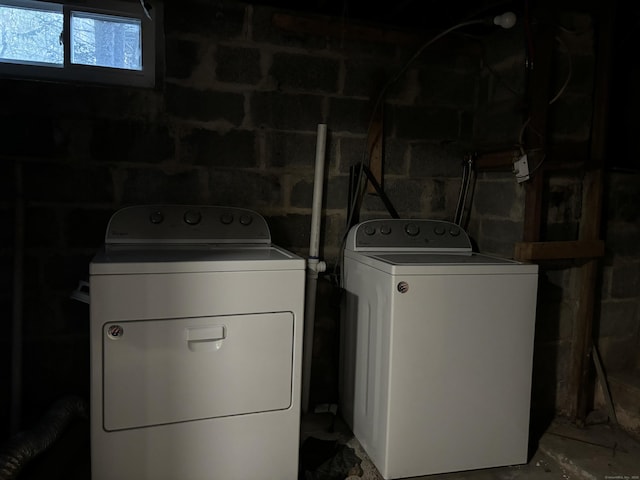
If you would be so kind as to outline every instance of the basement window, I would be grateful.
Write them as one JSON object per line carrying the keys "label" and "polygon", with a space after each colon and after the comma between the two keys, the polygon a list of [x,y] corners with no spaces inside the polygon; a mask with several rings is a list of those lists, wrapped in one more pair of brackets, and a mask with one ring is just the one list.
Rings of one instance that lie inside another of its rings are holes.
{"label": "basement window", "polygon": [[155,79],[155,42],[156,12],[145,2],[124,2],[97,0],[80,5],[29,0],[0,0],[0,75],[14,77],[74,81],[81,81],[142,86],[153,86]]}

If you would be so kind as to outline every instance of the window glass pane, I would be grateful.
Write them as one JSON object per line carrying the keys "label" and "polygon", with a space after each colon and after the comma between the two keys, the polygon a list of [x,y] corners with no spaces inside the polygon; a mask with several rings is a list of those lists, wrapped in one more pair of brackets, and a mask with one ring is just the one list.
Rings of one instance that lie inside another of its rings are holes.
{"label": "window glass pane", "polygon": [[71,12],[71,63],[134,70],[142,70],[141,20],[137,19],[112,16],[81,12]]}
{"label": "window glass pane", "polygon": [[0,5],[0,61],[16,63],[41,63],[59,65],[63,65],[63,46],[61,37],[63,29],[63,16],[62,11],[43,10],[28,8]]}

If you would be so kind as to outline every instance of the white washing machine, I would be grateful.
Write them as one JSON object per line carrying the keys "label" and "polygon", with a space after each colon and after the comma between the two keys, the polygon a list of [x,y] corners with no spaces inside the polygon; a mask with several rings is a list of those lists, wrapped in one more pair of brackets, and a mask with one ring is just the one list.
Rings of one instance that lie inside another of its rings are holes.
{"label": "white washing machine", "polygon": [[341,411],[353,432],[385,479],[406,477],[527,463],[530,397],[537,286],[537,266],[474,253],[468,235],[456,225],[441,220],[367,220],[353,227],[348,234],[344,257],[343,285],[346,291],[345,312],[341,328]]}
{"label": "white washing machine", "polygon": [[207,206],[134,206],[116,212],[108,224],[105,249],[90,264],[91,360],[91,467],[93,480],[234,480],[296,479],[298,462],[305,260],[271,244],[270,232],[264,218],[250,210]]}

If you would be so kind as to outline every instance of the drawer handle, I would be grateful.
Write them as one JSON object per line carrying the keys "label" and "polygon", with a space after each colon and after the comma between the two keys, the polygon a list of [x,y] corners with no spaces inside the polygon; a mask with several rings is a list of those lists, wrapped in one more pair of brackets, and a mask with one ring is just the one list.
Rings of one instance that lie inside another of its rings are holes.
{"label": "drawer handle", "polygon": [[209,350],[216,350],[220,348],[222,342],[226,337],[226,330],[225,326],[219,325],[220,326],[192,328],[188,328],[186,334],[188,347],[190,351]]}

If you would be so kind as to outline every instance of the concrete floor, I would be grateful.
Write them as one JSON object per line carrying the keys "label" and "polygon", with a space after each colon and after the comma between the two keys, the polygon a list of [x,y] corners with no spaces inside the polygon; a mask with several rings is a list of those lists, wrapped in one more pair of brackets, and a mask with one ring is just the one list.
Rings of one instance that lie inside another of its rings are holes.
{"label": "concrete floor", "polygon": [[[413,480],[553,480],[585,479],[590,480],[640,480],[640,442],[622,431],[607,424],[592,425],[582,429],[563,419],[556,419],[538,435],[534,434],[532,440],[532,458],[526,465],[419,477]],[[88,425],[84,420],[73,423],[52,448],[29,463],[19,476],[17,480],[90,480]],[[352,447],[361,459],[362,476],[349,478],[349,480],[378,480],[382,478],[343,422],[329,413],[307,415],[303,418],[301,441],[309,437],[325,440],[334,440]]]}
{"label": "concrete floor", "polygon": [[[552,480],[556,479],[619,480],[640,480],[640,441],[620,429],[607,424],[590,425],[581,429],[566,419],[556,418],[538,436],[533,432],[531,444],[531,457],[528,463],[524,465],[415,477],[411,480]],[[377,471],[358,442],[353,438],[346,426],[339,421],[335,421],[330,414],[314,414],[303,417],[302,438],[310,436],[323,439],[336,439],[354,448],[362,461],[363,476],[359,477],[347,477],[351,480],[382,480],[382,476]]]}

